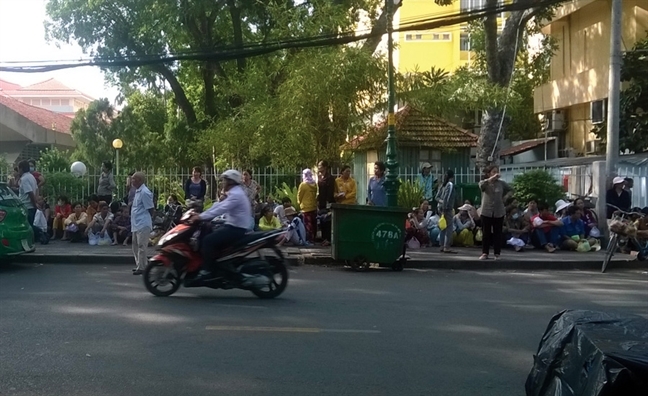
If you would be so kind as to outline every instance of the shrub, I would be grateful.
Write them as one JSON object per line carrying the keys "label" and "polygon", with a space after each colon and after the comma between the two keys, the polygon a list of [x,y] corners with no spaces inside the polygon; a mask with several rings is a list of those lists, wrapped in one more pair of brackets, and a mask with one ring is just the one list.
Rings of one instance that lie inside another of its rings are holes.
{"label": "shrub", "polygon": [[300,208],[298,202],[298,186],[291,187],[284,181],[279,187],[275,187],[275,191],[273,197],[280,202],[282,198],[287,197],[291,199],[293,207],[299,212]]}
{"label": "shrub", "polygon": [[531,200],[535,200],[539,202],[544,202],[552,206],[556,201],[565,197],[563,187],[554,179],[550,173],[544,170],[534,170],[515,176],[512,185],[515,193],[514,196],[520,203],[525,204]]}
{"label": "shrub", "polygon": [[410,210],[415,207],[419,207],[422,198],[424,194],[423,188],[418,181],[408,181],[401,181],[398,193],[398,205],[403,208]]}

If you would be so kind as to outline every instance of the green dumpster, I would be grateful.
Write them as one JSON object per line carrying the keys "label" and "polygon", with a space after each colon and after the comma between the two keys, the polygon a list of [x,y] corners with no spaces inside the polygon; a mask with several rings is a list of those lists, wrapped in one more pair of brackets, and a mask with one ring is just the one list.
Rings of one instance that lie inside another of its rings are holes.
{"label": "green dumpster", "polygon": [[481,203],[481,191],[478,184],[472,183],[470,184],[460,184],[457,186],[460,192],[460,202],[461,202],[459,206],[463,205],[465,200],[470,200],[474,206],[479,206]]}
{"label": "green dumpster", "polygon": [[405,235],[405,224],[408,213],[407,209],[356,205],[331,204],[332,214],[332,257],[336,260],[344,260],[355,269],[365,269],[372,263],[391,266],[393,270],[402,270],[405,259],[401,257],[403,250]]}

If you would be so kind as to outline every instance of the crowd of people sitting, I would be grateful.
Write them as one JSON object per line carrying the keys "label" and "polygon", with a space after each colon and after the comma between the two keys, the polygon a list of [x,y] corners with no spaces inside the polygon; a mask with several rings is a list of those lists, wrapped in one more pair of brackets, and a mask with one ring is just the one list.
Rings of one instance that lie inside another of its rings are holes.
{"label": "crowd of people sitting", "polygon": [[[585,252],[601,250],[599,223],[593,204],[583,198],[578,198],[570,202],[560,198],[550,209],[549,204],[532,199],[523,206],[515,199],[513,191],[499,176],[499,170],[496,166],[486,167],[482,180],[479,184],[482,194],[482,205],[477,208],[468,200],[455,210],[454,173],[450,170],[446,175],[435,198],[436,210],[432,210],[430,199],[423,199],[419,207],[413,208],[406,223],[406,244],[411,248],[439,246],[443,253],[456,253],[451,247],[482,247],[481,259],[488,259],[491,247],[494,247],[495,259],[499,258],[502,247],[507,246],[518,252],[531,249],[542,249],[552,254],[557,250]],[[631,179],[616,177],[606,195],[606,201],[610,206],[606,216],[610,219],[616,210],[631,211]],[[635,208],[635,212],[648,213],[648,209]]]}

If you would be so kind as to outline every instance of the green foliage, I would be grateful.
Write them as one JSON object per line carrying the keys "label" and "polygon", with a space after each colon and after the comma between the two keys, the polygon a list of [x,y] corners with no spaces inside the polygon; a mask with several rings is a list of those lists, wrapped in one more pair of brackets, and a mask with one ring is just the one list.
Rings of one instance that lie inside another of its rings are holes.
{"label": "green foliage", "polygon": [[43,172],[47,182],[43,187],[43,196],[47,197],[48,201],[53,202],[57,199],[58,196],[65,195],[72,201],[79,200],[83,200],[87,198],[88,192],[87,187],[89,182],[87,177],[79,178],[73,175],[68,171],[55,171],[51,172]]}
{"label": "green foliage", "polygon": [[408,180],[406,181],[401,181],[398,193],[398,205],[403,208],[410,210],[415,207],[419,207],[422,198],[424,194],[424,190],[418,181],[412,181]]}
{"label": "green foliage", "polygon": [[515,176],[512,186],[514,190],[516,199],[523,204],[533,200],[537,202],[544,202],[551,206],[559,199],[563,199],[565,195],[563,188],[552,176],[550,173],[544,170],[532,170],[520,175]]}
{"label": "green foliage", "polygon": [[298,203],[298,186],[290,187],[287,183],[283,182],[279,187],[275,187],[274,197],[277,201],[281,201],[282,198],[287,197],[291,199],[292,204],[296,211],[300,212],[300,207]]}
{"label": "green foliage", "polygon": [[[547,81],[550,73],[550,61],[557,48],[557,41],[550,36],[542,34],[541,25],[543,18],[550,19],[555,8],[550,7],[543,10],[528,22],[523,30],[517,54],[510,54],[516,57],[514,72],[509,84],[509,77],[504,85],[492,80],[488,67],[489,61],[486,50],[485,21],[481,20],[470,23],[467,31],[472,49],[471,65],[459,68],[451,75],[435,70],[417,72],[400,78],[401,90],[405,99],[423,110],[460,123],[467,129],[475,127],[474,117],[475,111],[494,109],[501,110],[506,106],[505,139],[518,140],[537,138],[541,131],[541,125],[534,113],[533,104],[533,90]],[[496,68],[500,68],[503,62],[492,60]],[[497,54],[505,53],[506,49],[498,48]]]}
{"label": "green foliage", "polygon": [[[648,63],[645,55],[648,50],[648,37],[635,44],[632,51],[624,52],[621,76],[621,81],[625,83],[625,89],[621,92],[620,103],[619,147],[621,151],[627,150],[634,153],[645,152],[648,148]],[[595,125],[592,131],[600,140],[607,141],[607,125],[605,124]]]}
{"label": "green foliage", "polygon": [[[372,55],[373,51],[351,46],[336,46],[327,48],[286,50],[265,55],[228,61],[180,61],[167,65],[151,65],[139,67],[115,66],[106,70],[109,80],[121,89],[128,106],[109,124],[104,117],[109,111],[104,104],[79,116],[74,129],[79,151],[92,166],[113,157],[110,142],[117,136],[125,142],[119,158],[128,166],[153,166],[163,160],[163,165],[191,162],[243,166],[296,166],[339,157],[339,148],[346,138],[362,130],[385,94],[386,70],[384,59]],[[46,34],[51,41],[78,43],[88,54],[106,58],[133,56],[170,55],[170,51],[201,52],[241,46],[255,42],[270,42],[288,37],[295,39],[358,29],[363,10],[375,22],[383,2],[379,0],[357,0],[300,2],[267,0],[243,1],[183,0],[179,1],[159,0],[122,1],[50,0],[47,5]],[[444,4],[450,0],[435,0]]]}
{"label": "green foliage", "polygon": [[38,168],[42,171],[50,172],[65,171],[69,170],[71,165],[73,161],[70,153],[68,150],[62,151],[57,148],[47,148],[42,151],[40,157],[38,161]]}

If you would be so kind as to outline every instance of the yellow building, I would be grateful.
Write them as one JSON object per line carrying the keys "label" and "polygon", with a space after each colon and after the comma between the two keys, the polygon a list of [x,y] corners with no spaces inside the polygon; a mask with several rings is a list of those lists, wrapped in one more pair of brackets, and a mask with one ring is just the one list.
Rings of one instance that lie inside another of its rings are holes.
{"label": "yellow building", "polygon": [[[466,30],[468,24],[461,24],[432,30],[399,32],[397,39],[398,44],[395,56],[399,72],[404,73],[419,71],[428,71],[433,67],[452,72],[462,66],[469,64],[473,55],[470,50],[471,46],[470,37]],[[486,0],[458,0],[447,6],[439,6],[432,0],[406,0],[400,8],[396,19],[397,25],[401,27],[414,24],[432,18],[438,18],[485,7]],[[500,26],[503,21],[500,17]]]}
{"label": "yellow building", "polygon": [[[544,29],[544,34],[549,34],[557,39],[559,48],[552,60],[550,81],[534,91],[534,110],[543,119],[548,135],[557,137],[559,153],[563,156],[576,156],[594,154],[602,148],[595,135],[590,132],[596,123],[606,123],[609,71],[611,0],[572,0],[561,7],[554,18]],[[623,0],[622,39],[622,51],[631,50],[635,43],[645,38],[648,27],[648,0]]]}

